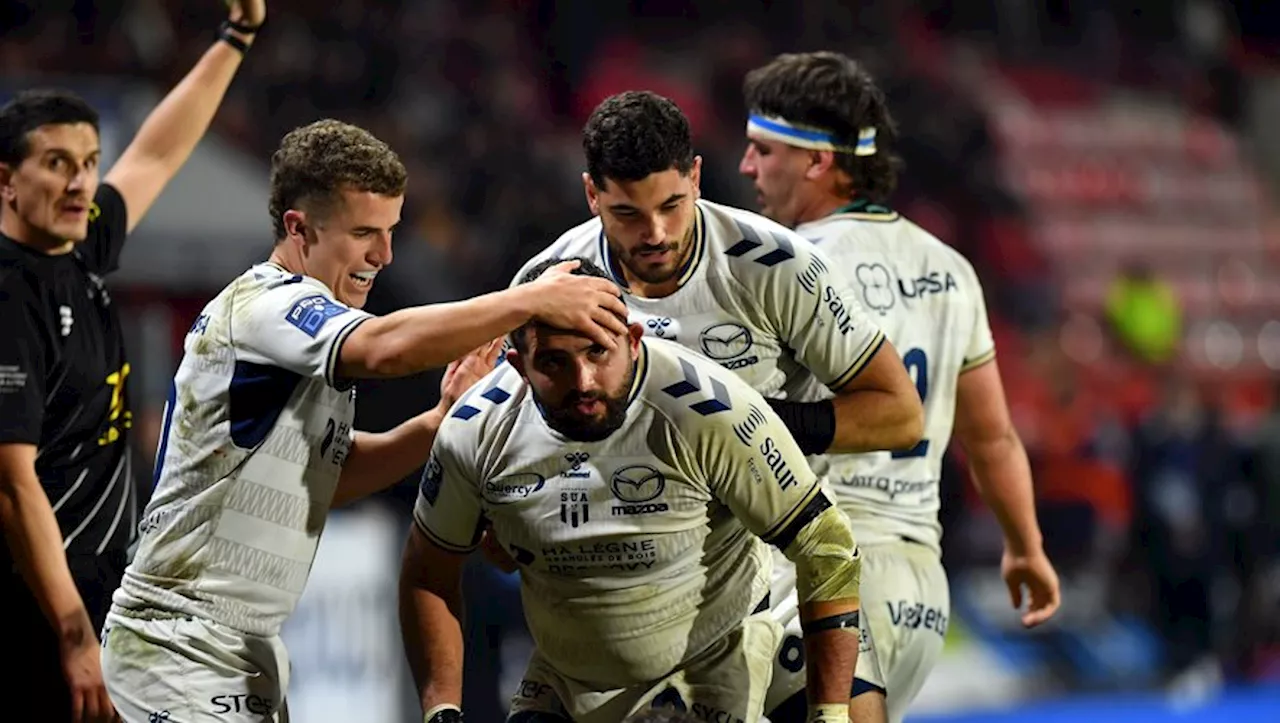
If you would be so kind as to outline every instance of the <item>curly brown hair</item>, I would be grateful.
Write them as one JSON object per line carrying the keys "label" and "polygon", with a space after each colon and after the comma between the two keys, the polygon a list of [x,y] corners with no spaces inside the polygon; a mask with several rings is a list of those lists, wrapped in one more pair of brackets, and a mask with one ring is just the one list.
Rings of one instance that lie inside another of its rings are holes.
{"label": "curly brown hair", "polygon": [[283,215],[288,210],[308,206],[317,213],[327,209],[340,191],[347,189],[393,197],[403,196],[407,183],[407,170],[397,154],[385,143],[363,128],[331,119],[325,119],[297,128],[286,134],[272,157],[269,210],[277,243],[286,237]]}
{"label": "curly brown hair", "polygon": [[850,57],[833,51],[781,54],[767,64],[746,74],[743,86],[744,101],[750,112],[779,116],[791,122],[830,130],[848,146],[856,145],[860,128],[875,127],[878,152],[869,156],[857,156],[851,153],[836,153],[834,164],[851,179],[850,187],[841,190],[848,195],[865,197],[873,202],[882,203],[895,189],[903,161],[892,151],[898,136],[898,128],[888,108],[884,94],[866,68]]}

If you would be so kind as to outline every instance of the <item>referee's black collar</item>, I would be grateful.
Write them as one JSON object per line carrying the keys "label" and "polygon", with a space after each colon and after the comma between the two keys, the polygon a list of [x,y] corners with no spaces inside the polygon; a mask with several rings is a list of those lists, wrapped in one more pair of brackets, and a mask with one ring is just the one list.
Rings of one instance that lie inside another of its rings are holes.
{"label": "referee's black collar", "polygon": [[7,251],[16,252],[27,258],[55,263],[64,258],[71,259],[77,258],[79,254],[78,245],[73,246],[71,250],[64,254],[51,254],[20,242],[0,231],[0,249]]}

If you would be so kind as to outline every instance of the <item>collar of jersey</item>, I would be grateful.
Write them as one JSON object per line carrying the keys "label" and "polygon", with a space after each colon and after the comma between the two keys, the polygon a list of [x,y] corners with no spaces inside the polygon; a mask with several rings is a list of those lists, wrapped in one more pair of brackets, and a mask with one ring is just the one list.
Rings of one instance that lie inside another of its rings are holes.
{"label": "collar of jersey", "polygon": [[635,364],[635,368],[632,383],[628,395],[628,405],[630,405],[640,394],[644,386],[649,364],[648,357],[649,353],[644,338],[641,338],[639,346],[639,353]]}
{"label": "collar of jersey", "polygon": [[[701,206],[695,200],[695,222],[693,231],[694,247],[678,276],[678,284],[682,286],[691,278],[698,268],[705,254],[706,242],[706,227]],[[612,256],[602,227],[598,237],[599,252],[604,262],[605,268],[615,282],[625,291],[629,291],[629,287],[619,265]]]}
{"label": "collar of jersey", "polygon": [[866,217],[875,220],[885,220],[898,217],[898,213],[886,205],[874,203],[864,198],[858,198],[845,205],[833,211],[827,218],[839,215],[852,215],[856,217]]}

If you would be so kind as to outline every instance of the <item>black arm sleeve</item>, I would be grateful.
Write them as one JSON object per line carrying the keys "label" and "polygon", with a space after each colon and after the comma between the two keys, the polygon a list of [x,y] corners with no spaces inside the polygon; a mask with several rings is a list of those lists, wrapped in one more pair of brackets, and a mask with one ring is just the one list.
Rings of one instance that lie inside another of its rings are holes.
{"label": "black arm sleeve", "polygon": [[37,298],[20,271],[0,272],[0,339],[6,340],[0,346],[0,443],[25,443],[39,445],[44,413],[46,343],[44,325],[40,319]]}
{"label": "black arm sleeve", "polygon": [[79,247],[81,255],[90,270],[100,275],[109,274],[118,268],[120,255],[126,239],[128,224],[127,210],[123,198],[115,188],[105,183],[100,185],[94,199],[87,238]]}

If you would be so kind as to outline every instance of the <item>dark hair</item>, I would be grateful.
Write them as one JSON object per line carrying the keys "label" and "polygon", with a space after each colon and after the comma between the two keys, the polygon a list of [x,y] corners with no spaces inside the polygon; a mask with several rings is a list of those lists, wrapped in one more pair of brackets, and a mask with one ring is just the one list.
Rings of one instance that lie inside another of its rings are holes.
{"label": "dark hair", "polygon": [[895,189],[902,162],[892,151],[898,136],[896,123],[889,112],[884,94],[867,70],[854,60],[840,53],[824,52],[781,54],[767,64],[747,73],[742,91],[749,112],[783,118],[792,123],[820,128],[834,133],[840,145],[855,146],[860,128],[875,127],[877,152],[868,156],[858,156],[849,151],[835,154],[836,166],[850,176],[852,187],[844,191],[850,196],[857,195],[877,203],[884,202]]}
{"label": "dark hair", "polygon": [[607,179],[624,182],[639,181],[654,173],[675,169],[682,174],[689,174],[693,164],[692,140],[688,120],[676,104],[669,99],[648,91],[628,91],[608,97],[596,107],[584,127],[583,142],[588,174],[598,188],[604,188]]}
{"label": "dark hair", "polygon": [[0,163],[16,166],[22,163],[30,152],[30,132],[46,125],[66,125],[84,123],[91,125],[95,131],[99,132],[99,115],[85,100],[70,91],[56,89],[22,90],[0,109]]}
{"label": "dark hair", "polygon": [[285,239],[283,213],[306,203],[323,209],[334,201],[338,193],[347,189],[393,197],[404,195],[407,183],[407,170],[397,154],[385,143],[363,128],[326,118],[298,128],[285,135],[272,157],[269,207],[276,241]]}
{"label": "dark hair", "polygon": [[[542,276],[549,268],[568,261],[579,261],[579,265],[569,273],[572,275],[591,276],[613,281],[612,277],[603,269],[589,259],[579,256],[571,257],[554,257],[543,260],[532,267],[522,275],[518,281],[518,285],[530,283]],[[511,332],[510,337],[511,345],[518,351],[523,352],[527,349],[526,338],[527,329],[536,322],[529,322]]]}

